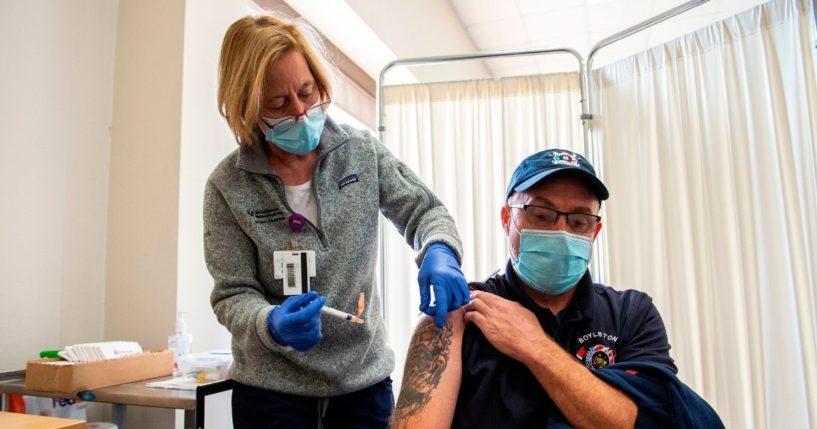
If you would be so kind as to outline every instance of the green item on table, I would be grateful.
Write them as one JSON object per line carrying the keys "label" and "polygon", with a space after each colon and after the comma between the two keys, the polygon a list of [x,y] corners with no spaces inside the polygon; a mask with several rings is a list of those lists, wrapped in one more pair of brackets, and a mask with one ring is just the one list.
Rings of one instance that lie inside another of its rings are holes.
{"label": "green item on table", "polygon": [[45,350],[40,352],[39,356],[41,357],[39,358],[57,358],[61,357],[58,354],[60,350]]}

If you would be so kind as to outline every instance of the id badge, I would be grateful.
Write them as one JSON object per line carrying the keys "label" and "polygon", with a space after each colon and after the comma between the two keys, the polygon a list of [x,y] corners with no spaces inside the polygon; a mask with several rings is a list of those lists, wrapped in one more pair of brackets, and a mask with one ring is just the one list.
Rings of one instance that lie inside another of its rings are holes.
{"label": "id badge", "polygon": [[297,295],[310,291],[310,278],[316,276],[315,259],[315,251],[311,250],[299,251],[273,251],[274,275],[274,279],[281,279],[283,283],[283,295]]}

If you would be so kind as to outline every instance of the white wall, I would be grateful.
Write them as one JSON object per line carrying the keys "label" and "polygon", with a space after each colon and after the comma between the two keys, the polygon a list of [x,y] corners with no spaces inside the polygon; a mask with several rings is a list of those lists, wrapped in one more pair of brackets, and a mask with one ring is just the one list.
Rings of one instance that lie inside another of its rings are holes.
{"label": "white wall", "polygon": [[[205,183],[210,173],[223,158],[238,147],[224,120],[218,113],[216,100],[218,59],[224,34],[231,23],[248,13],[246,0],[221,0],[217,2],[206,0],[188,0],[186,8],[182,110],[182,127],[179,176],[178,288],[177,293],[178,309],[186,312],[185,319],[193,338],[193,352],[230,348],[230,334],[216,319],[209,302],[213,281],[204,262],[202,212]],[[207,426],[219,428],[231,427],[230,394],[220,394],[207,399]],[[180,421],[182,412],[178,412],[176,421]]]}
{"label": "white wall", "polygon": [[[41,350],[101,339],[132,339],[151,349],[165,348],[177,308],[189,311],[188,324],[196,338],[194,350],[229,347],[229,335],[216,322],[208,302],[212,282],[204,267],[201,246],[201,195],[207,175],[217,161],[236,146],[215,109],[216,62],[223,34],[230,22],[247,11],[244,0],[214,3],[178,0],[77,0],[70,2],[36,2],[4,0],[0,4],[0,94],[0,279],[0,351],[0,371],[20,369]],[[131,407],[127,423],[132,427],[172,427],[173,411]],[[218,427],[229,426],[229,394],[208,402],[208,421]]]}
{"label": "white wall", "polygon": [[223,0],[216,2],[205,0],[188,0],[186,11],[181,148],[180,153],[179,196],[178,288],[177,295],[179,309],[187,312],[185,318],[194,338],[193,352],[230,347],[230,337],[228,331],[217,322],[209,302],[213,281],[204,262],[202,212],[205,183],[210,173],[223,158],[238,147],[223,118],[219,115],[216,101],[218,60],[223,36],[230,24],[247,13],[247,2],[243,0]]}
{"label": "white wall", "polygon": [[[185,0],[120,0],[118,14],[115,62],[109,205],[108,215],[105,340],[124,339],[137,341],[145,348],[154,350],[166,348],[168,334],[173,331],[176,310],[178,221],[179,146],[181,131],[181,92]],[[131,427],[171,428],[174,414],[171,410],[150,408],[128,409],[127,423]]]}
{"label": "white wall", "polygon": [[105,261],[114,51],[116,28],[117,2],[108,0],[77,0],[70,2],[32,2],[24,0],[3,0],[0,6],[0,128],[0,314],[0,371],[20,369],[41,350],[102,338],[104,325]]}
{"label": "white wall", "polygon": [[112,136],[108,241],[107,254],[106,339],[125,338],[138,341],[144,348],[157,349],[166,347],[167,334],[173,330],[176,302],[176,267],[178,179],[184,10],[184,0],[122,0],[120,4],[116,50]]}

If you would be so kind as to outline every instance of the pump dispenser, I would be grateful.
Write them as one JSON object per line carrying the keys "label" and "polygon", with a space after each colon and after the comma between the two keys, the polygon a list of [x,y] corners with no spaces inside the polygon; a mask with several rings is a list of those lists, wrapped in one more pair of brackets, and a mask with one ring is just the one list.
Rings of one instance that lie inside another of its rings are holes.
{"label": "pump dispenser", "polygon": [[192,352],[192,335],[186,331],[186,325],[184,319],[184,311],[177,311],[175,330],[175,334],[168,337],[168,349],[173,350],[174,352],[174,375],[178,375],[178,364],[179,358]]}

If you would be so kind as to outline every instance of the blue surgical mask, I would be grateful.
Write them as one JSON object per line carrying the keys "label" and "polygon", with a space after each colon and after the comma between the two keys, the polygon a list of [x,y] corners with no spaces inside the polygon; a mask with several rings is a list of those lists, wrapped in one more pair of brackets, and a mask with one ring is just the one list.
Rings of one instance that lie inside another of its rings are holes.
{"label": "blue surgical mask", "polygon": [[586,271],[590,259],[593,239],[563,231],[552,231],[523,229],[520,234],[520,243],[517,259],[513,261],[513,267],[520,278],[526,285],[543,294],[554,296],[563,294],[574,288]]}
{"label": "blue surgical mask", "polygon": [[[268,127],[265,133],[265,139],[283,150],[292,154],[301,155],[309,153],[318,146],[325,122],[326,116],[320,106],[318,106],[315,113],[310,113],[297,119],[293,118],[290,122],[279,124],[274,127]],[[268,122],[273,120],[264,118]]]}

